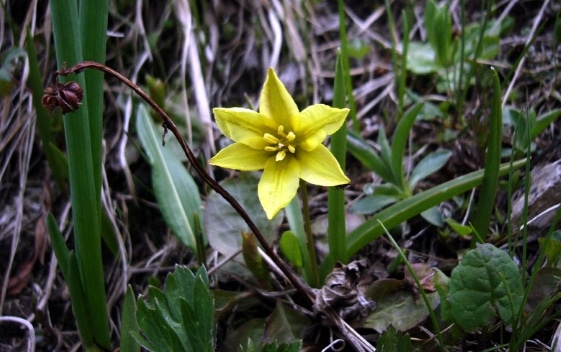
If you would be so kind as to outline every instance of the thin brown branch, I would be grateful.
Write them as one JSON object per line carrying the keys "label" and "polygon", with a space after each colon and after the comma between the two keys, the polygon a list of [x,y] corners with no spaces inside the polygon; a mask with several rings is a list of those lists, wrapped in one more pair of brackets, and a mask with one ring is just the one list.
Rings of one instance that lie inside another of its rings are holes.
{"label": "thin brown branch", "polygon": [[67,69],[65,68],[55,72],[53,79],[55,84],[58,76],[66,76],[75,73],[80,73],[88,69],[98,70],[114,76],[133,90],[153,108],[163,119],[164,135],[169,129],[179,142],[190,163],[203,180],[214,190],[224,198],[238,213],[243,219],[254,234],[267,254],[286,276],[290,282],[309,302],[313,304],[315,300],[315,296],[313,292],[291,269],[279,256],[271,247],[262,233],[252,220],[245,210],[233,196],[209,175],[205,168],[199,163],[196,157],[182,136],[179,130],[173,121],[164,110],[160,107],[142,90],[134,83],[118,72],[102,64],[91,61],[83,61]]}

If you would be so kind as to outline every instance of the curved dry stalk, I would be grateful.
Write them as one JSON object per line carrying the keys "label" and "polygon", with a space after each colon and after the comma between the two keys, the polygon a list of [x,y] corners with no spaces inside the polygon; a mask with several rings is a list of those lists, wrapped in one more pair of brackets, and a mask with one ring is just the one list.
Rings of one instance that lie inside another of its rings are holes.
{"label": "curved dry stalk", "polygon": [[88,69],[98,70],[109,74],[115,77],[128,86],[133,90],[151,106],[163,119],[164,137],[169,129],[178,141],[192,166],[204,181],[206,183],[226,200],[239,214],[254,234],[267,254],[286,276],[292,285],[312,304],[315,300],[315,296],[313,292],[291,269],[278,255],[269,244],[264,236],[252,220],[245,210],[232,195],[210,176],[203,166],[201,166],[196,157],[182,136],[179,130],[173,121],[162,108],[157,105],[150,97],[135,84],[126,77],[122,75],[118,72],[102,64],[91,61],[84,61],[74,65],[68,69],[64,68],[53,75],[53,85],[61,85],[57,81],[58,76],[65,76],[76,73],[81,73]]}

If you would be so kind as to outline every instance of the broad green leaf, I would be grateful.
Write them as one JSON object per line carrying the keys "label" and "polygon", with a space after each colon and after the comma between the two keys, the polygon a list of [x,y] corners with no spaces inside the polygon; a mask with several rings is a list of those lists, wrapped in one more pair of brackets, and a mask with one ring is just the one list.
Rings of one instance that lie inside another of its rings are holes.
{"label": "broad green leaf", "polygon": [[152,178],[153,188],[163,217],[173,232],[183,244],[193,249],[197,248],[194,230],[194,214],[200,212],[200,197],[197,186],[189,172],[171,151],[161,146],[160,130],[152,123],[149,113],[144,105],[140,104],[138,108],[136,125],[138,134],[149,159],[152,169]]}
{"label": "broad green leaf", "polygon": [[548,126],[554,121],[561,115],[561,109],[555,109],[537,117],[537,118],[533,127],[531,131],[531,138],[534,139]]}
{"label": "broad green leaf", "polygon": [[[364,326],[374,329],[380,333],[384,332],[391,325],[399,331],[406,331],[416,326],[425,320],[429,316],[429,312],[423,300],[412,293],[404,290],[400,290],[387,295],[380,299],[376,299],[376,308],[373,313],[368,316],[364,322]],[[440,304],[440,296],[435,292],[427,295],[433,310]]]}
{"label": "broad green leaf", "polygon": [[444,166],[449,159],[452,153],[448,150],[440,150],[428,154],[418,163],[412,171],[411,175],[408,181],[410,189],[414,188],[418,182],[437,171]]}
{"label": "broad green leaf", "polygon": [[[228,202],[226,202],[217,192],[212,191],[207,198],[204,215],[204,223],[210,245],[225,256],[234,255],[242,245],[241,233],[246,233],[251,231],[245,222]],[[222,181],[221,185],[241,204],[270,243],[275,239],[276,230],[280,224],[283,217],[281,212],[270,221],[266,217],[265,213],[257,197],[257,184],[259,180],[255,174],[249,173],[242,173],[238,177]]]}
{"label": "broad green leaf", "polygon": [[442,214],[436,206],[428,209],[424,211],[420,214],[423,218],[424,219],[431,224],[437,227],[442,227],[444,226],[444,222],[442,218]]}
{"label": "broad green leaf", "polygon": [[299,241],[297,237],[294,232],[290,231],[285,231],[281,236],[279,243],[280,248],[282,253],[287,260],[298,268],[302,268],[303,263],[302,254],[300,247]]}
{"label": "broad green leaf", "polygon": [[411,42],[409,45],[409,49],[407,53],[407,66],[410,71],[416,74],[421,75],[425,75],[430,73],[437,72],[440,68],[437,63],[436,58],[435,52],[432,47],[429,43]]}
{"label": "broad green leaf", "polygon": [[517,266],[507,253],[491,245],[492,244],[477,244],[477,248],[469,251],[463,258],[459,265],[452,271],[448,299],[453,317],[457,324],[467,331],[474,331],[479,328],[491,324],[497,316],[501,317],[505,324],[511,324],[520,311],[524,295],[521,276]]}

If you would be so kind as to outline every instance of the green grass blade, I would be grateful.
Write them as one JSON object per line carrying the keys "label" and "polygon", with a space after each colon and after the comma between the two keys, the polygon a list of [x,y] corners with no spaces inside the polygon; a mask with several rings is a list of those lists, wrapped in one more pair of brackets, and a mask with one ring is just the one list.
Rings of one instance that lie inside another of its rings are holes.
{"label": "green grass blade", "polygon": [[419,112],[423,106],[423,103],[418,103],[409,109],[400,119],[397,125],[392,139],[391,150],[391,168],[395,181],[400,183],[394,183],[399,187],[409,193],[403,170],[403,163],[405,150],[407,143],[409,140],[409,134]]}
{"label": "green grass blade", "polygon": [[[465,192],[481,184],[483,177],[484,170],[479,170],[452,180],[399,202],[382,211],[372,218],[367,221],[350,233],[347,237],[347,255],[351,256],[357,252],[370,242],[383,234],[383,229],[378,222],[378,220],[384,224],[384,226],[390,229],[430,208],[439,204],[443,201]],[[525,159],[513,162],[512,166],[508,163],[501,165],[499,175],[507,175],[512,169],[516,169],[525,165]]]}
{"label": "green grass blade", "polygon": [[438,340],[442,351],[445,351],[444,346],[445,346],[442,334],[439,327],[439,323],[426,292],[407,257],[403,251],[395,240],[381,222],[379,220],[379,223],[387,237],[393,246],[398,252],[402,260],[405,264],[415,282],[431,318],[432,323],[435,330],[435,334]]}
{"label": "green grass blade", "polygon": [[[88,44],[82,46],[82,59],[105,63],[107,30],[108,4],[108,0],[84,0],[79,2],[79,22],[81,38],[81,42]],[[88,94],[83,97],[87,100],[88,112],[88,119],[90,128],[92,155],[95,184],[101,188],[102,146],[103,106],[103,80],[104,76],[102,72],[95,70],[87,70],[84,74],[86,86]],[[96,190],[99,194],[100,189]]]}
{"label": "green grass blade", "polygon": [[477,208],[473,224],[475,230],[480,236],[473,236],[472,245],[474,247],[477,237],[485,238],[487,234],[489,225],[494,207],[498,184],[502,135],[502,122],[501,91],[500,82],[497,73],[493,69],[493,88],[492,109],[490,125],[490,132],[483,179]]}
{"label": "green grass blade", "polygon": [[[344,190],[336,187],[330,187],[328,190],[328,237],[329,249],[333,259],[345,263],[347,262],[345,241],[346,235],[345,200]],[[345,84],[345,76],[349,74],[344,68],[342,64],[340,55],[339,54],[336,64],[334,87],[334,93],[333,106],[339,108],[344,108],[346,103]],[[345,122],[340,129],[331,136],[331,150],[343,170],[345,169],[346,159],[346,139],[347,129]]]}
{"label": "green grass blade", "polygon": [[391,171],[373,147],[372,147],[363,139],[359,135],[352,131],[348,131],[347,138],[347,147],[350,153],[362,163],[367,168],[373,171],[386,182],[393,182],[393,176]]}
{"label": "green grass blade", "polygon": [[[108,321],[100,238],[100,184],[95,183],[101,179],[94,176],[93,154],[88,111],[88,100],[85,98],[80,109],[75,112],[64,115],[64,126],[68,157],[76,256],[76,260],[89,316],[85,317],[76,316],[76,320],[85,319],[91,319],[96,344],[110,350],[109,325]],[[54,0],[50,2],[57,60],[59,68],[65,64],[72,65],[82,60],[82,49],[80,41],[77,2],[68,0]],[[84,96],[89,96],[83,75],[67,77],[76,81],[84,89]],[[75,315],[82,314],[83,310],[75,311]],[[86,345],[90,341],[83,341],[87,350],[90,346]],[[85,336],[90,332],[80,332]]]}
{"label": "green grass blade", "polygon": [[63,236],[59,229],[55,219],[51,212],[49,213],[47,219],[47,226],[52,247],[59,264],[60,269],[65,279],[68,279],[69,275],[68,263],[70,254],[70,252],[66,246],[64,237]]}
{"label": "green grass blade", "polygon": [[81,276],[75,252],[69,252],[67,267],[68,269],[68,276],[65,278],[67,282],[71,298],[71,302],[73,311],[80,335],[82,343],[87,351],[94,351],[98,350],[95,343],[95,329],[92,325],[92,317],[88,306],[87,295],[83,288]]}

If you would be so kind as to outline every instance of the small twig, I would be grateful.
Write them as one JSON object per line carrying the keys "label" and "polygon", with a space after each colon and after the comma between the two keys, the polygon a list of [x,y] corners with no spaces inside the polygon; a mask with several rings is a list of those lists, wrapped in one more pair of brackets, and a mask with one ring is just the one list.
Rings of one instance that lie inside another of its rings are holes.
{"label": "small twig", "polygon": [[312,304],[315,300],[315,296],[311,289],[299,278],[297,277],[291,269],[278,255],[269,244],[264,236],[241,205],[232,195],[210,176],[206,170],[200,164],[192,151],[183,138],[179,130],[171,119],[164,110],[160,107],[143,91],[135,84],[126,77],[122,75],[118,72],[102,64],[91,61],[83,61],[67,69],[56,71],[53,77],[53,83],[59,83],[56,81],[58,76],[66,76],[75,73],[80,73],[88,69],[95,69],[109,74],[115,77],[132,89],[154,109],[163,119],[164,135],[169,129],[179,142],[190,163],[203,180],[214,190],[224,198],[238,213],[243,219],[254,234],[267,254],[286,276],[292,285]]}

